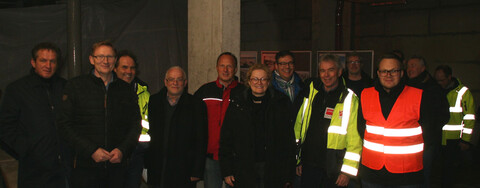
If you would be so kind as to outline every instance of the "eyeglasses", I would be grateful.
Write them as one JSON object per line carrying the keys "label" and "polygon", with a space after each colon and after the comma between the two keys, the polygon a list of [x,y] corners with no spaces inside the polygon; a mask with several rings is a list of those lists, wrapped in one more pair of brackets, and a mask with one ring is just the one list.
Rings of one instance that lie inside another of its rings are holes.
{"label": "eyeglasses", "polygon": [[358,61],[348,61],[349,64],[360,64],[362,62]]}
{"label": "eyeglasses", "polygon": [[180,78],[169,78],[165,79],[168,80],[166,81],[172,83],[176,81],[176,82],[180,82],[179,83],[184,81],[186,79]]}
{"label": "eyeglasses", "polygon": [[105,60],[106,57],[107,61],[111,61],[115,60],[116,57],[114,56],[108,56],[101,55],[97,56],[91,56],[94,57],[97,61],[101,61]]}
{"label": "eyeglasses", "polygon": [[250,78],[250,81],[253,83],[257,83],[261,82],[263,84],[268,82],[270,80],[267,78]]}
{"label": "eyeglasses", "polygon": [[294,65],[294,62],[292,61],[288,62],[277,62],[278,65],[283,66],[287,66],[285,65],[290,66]]}
{"label": "eyeglasses", "polygon": [[389,74],[393,76],[395,76],[399,74],[402,70],[400,69],[394,69],[392,70],[378,70],[379,75],[382,76],[387,76]]}

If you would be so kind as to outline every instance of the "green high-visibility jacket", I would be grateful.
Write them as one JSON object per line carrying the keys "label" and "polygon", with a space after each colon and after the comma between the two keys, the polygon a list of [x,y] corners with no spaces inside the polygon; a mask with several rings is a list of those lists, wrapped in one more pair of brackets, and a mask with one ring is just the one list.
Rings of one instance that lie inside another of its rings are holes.
{"label": "green high-visibility jacket", "polygon": [[462,139],[463,141],[470,142],[471,137],[474,125],[475,125],[475,105],[473,97],[469,89],[466,87],[457,79],[459,85],[453,89],[448,92],[447,97],[449,103],[450,117],[449,121],[443,128],[442,141],[442,145],[446,145],[446,140],[451,139]]}
{"label": "green high-visibility jacket", "polygon": [[[330,124],[328,128],[327,149],[338,150],[346,150],[343,160],[343,163],[341,168],[341,172],[354,176],[357,175],[362,147],[362,141],[357,129],[357,117],[358,113],[359,99],[352,90],[345,88],[341,95],[339,100],[335,107]],[[297,143],[300,143],[300,151],[299,149],[297,164],[301,164],[301,145],[305,140],[305,139],[310,121],[313,101],[318,91],[314,86],[313,81],[310,85],[310,91],[308,97],[303,98],[303,103],[297,115],[294,130]]]}
{"label": "green high-visibility jacket", "polygon": [[147,135],[149,125],[148,124],[148,105],[150,94],[147,89],[147,86],[140,85],[139,83],[136,83],[137,87],[138,105],[140,109],[140,114],[142,117],[142,130],[141,135]]}

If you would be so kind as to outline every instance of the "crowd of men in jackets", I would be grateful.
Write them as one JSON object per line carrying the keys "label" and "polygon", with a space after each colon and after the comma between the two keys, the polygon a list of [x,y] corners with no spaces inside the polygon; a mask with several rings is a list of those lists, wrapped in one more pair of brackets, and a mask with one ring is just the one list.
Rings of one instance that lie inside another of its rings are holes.
{"label": "crowd of men in jackets", "polygon": [[296,58],[291,51],[281,51],[276,54],[273,71],[263,64],[254,64],[249,69],[244,83],[240,83],[235,76],[238,65],[237,57],[229,52],[221,53],[214,63],[218,74],[217,80],[202,85],[193,95],[185,91],[188,80],[185,71],[179,66],[170,67],[165,73],[164,86],[158,93],[150,95],[147,84],[137,77],[139,64],[135,55],[129,51],[117,51],[110,41],[101,41],[92,45],[89,60],[93,68],[87,74],[66,80],[57,75],[61,57],[60,49],[54,44],[47,42],[37,44],[31,51],[31,70],[29,74],[9,84],[6,89],[0,105],[0,140],[4,149],[19,161],[18,187],[139,187],[143,179],[151,187],[168,188],[196,187],[198,181],[203,180],[205,188],[236,187],[244,188],[311,187],[362,187],[366,188],[389,187],[407,188],[431,187],[433,161],[442,156],[442,187],[452,187],[464,153],[473,147],[471,139],[475,122],[475,105],[470,90],[452,75],[452,69],[445,65],[437,67],[433,76],[426,71],[426,60],[420,56],[413,56],[407,60],[393,53],[381,56],[378,61],[375,79],[363,71],[364,62],[358,53],[347,54],[346,62],[341,62],[338,56],[331,54],[322,55],[318,62],[318,76],[304,80],[295,72]]}

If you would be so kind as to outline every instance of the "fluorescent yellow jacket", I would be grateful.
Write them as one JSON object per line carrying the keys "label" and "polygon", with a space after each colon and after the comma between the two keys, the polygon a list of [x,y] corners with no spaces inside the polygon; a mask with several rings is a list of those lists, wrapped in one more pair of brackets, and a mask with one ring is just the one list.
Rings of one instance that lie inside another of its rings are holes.
{"label": "fluorescent yellow jacket", "polygon": [[148,105],[150,94],[147,89],[147,86],[143,86],[136,82],[138,100],[138,104],[140,109],[140,113],[142,117],[142,131],[140,137],[139,136],[139,141],[146,142],[150,141],[150,137],[147,133],[149,128],[148,117]]}
{"label": "fluorescent yellow jacket", "polygon": [[447,97],[449,103],[450,117],[449,122],[443,126],[442,145],[446,145],[446,140],[451,139],[462,139],[463,141],[470,142],[471,136],[475,122],[475,105],[473,97],[471,93],[467,87],[466,87],[457,79],[459,85],[454,89],[448,92]]}
{"label": "fluorescent yellow jacket", "polygon": [[[362,149],[362,141],[358,133],[357,126],[357,122],[359,99],[352,90],[346,88],[342,93],[338,102],[335,107],[330,124],[328,128],[327,149],[340,150],[346,150],[341,169],[341,172],[354,176],[357,175],[360,158],[360,154]],[[297,143],[303,144],[307,133],[311,115],[313,101],[318,91],[314,86],[313,81],[310,85],[310,91],[308,97],[304,98],[303,103],[297,115],[294,130]],[[297,164],[299,164],[301,160],[301,152],[299,149]]]}

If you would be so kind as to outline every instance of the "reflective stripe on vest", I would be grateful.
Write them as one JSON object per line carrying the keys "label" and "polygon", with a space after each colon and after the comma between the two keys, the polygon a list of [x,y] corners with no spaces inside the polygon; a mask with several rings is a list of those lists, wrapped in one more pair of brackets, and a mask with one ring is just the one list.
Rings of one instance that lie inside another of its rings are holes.
{"label": "reflective stripe on vest", "polygon": [[346,135],[347,134],[347,130],[350,117],[351,105],[352,97],[354,92],[349,89],[348,90],[349,92],[344,100],[341,124],[341,126],[329,126],[328,131],[328,133],[334,133],[342,135]]}
{"label": "reflective stripe on vest", "polygon": [[463,125],[450,125],[446,124],[448,125],[443,126],[442,130],[451,131],[461,131],[463,129]]}
{"label": "reflective stripe on vest", "polygon": [[[147,134],[143,134],[143,131],[139,138],[139,141],[142,142],[149,142],[150,140],[150,136],[146,133]],[[145,120],[143,120],[141,121],[142,129],[144,129],[148,130],[149,128],[149,122]]]}
{"label": "reflective stripe on vest", "polygon": [[141,136],[140,134],[139,141],[142,142],[149,142],[150,141],[150,137],[147,133],[147,135],[142,134]]}
{"label": "reflective stripe on vest", "polygon": [[396,100],[386,120],[382,112],[382,107],[379,100],[380,94],[373,87],[364,89],[362,93],[361,103],[364,117],[366,121],[366,125],[362,155],[362,164],[367,167],[374,170],[378,170],[385,168],[392,173],[403,173],[416,172],[423,169],[423,153],[424,143],[422,133],[422,128],[418,122],[420,117],[420,110],[422,94],[422,90],[407,86],[405,86],[402,92]]}
{"label": "reflective stripe on vest", "polygon": [[419,126],[415,128],[404,128],[396,129],[386,128],[378,126],[366,125],[366,131],[373,134],[386,136],[387,137],[406,137],[410,136],[421,135],[422,134],[422,130],[420,126]]}
{"label": "reflective stripe on vest", "polygon": [[462,112],[461,101],[464,94],[468,89],[468,88],[464,86],[464,87],[461,88],[458,93],[457,96],[456,100],[455,105],[454,107],[450,107],[450,112],[458,113]]}
{"label": "reflective stripe on vest", "polygon": [[463,120],[475,120],[475,115],[473,114],[466,114],[463,118]]}
{"label": "reflective stripe on vest", "polygon": [[424,145],[423,143],[414,145],[404,146],[385,146],[385,145],[367,141],[368,140],[364,140],[364,147],[371,150],[387,154],[411,154],[421,152],[423,151],[423,147]]}
{"label": "reflective stripe on vest", "polygon": [[360,160],[360,155],[356,153],[350,152],[346,152],[344,158],[347,159],[359,162]]}
{"label": "reflective stripe on vest", "polygon": [[356,176],[358,172],[358,169],[355,168],[347,165],[342,165],[341,170],[341,172],[344,172],[354,176]]}
{"label": "reflective stripe on vest", "polygon": [[465,134],[472,134],[473,130],[474,129],[467,128],[463,128],[462,133]]}
{"label": "reflective stripe on vest", "polygon": [[[464,86],[458,91],[456,100],[455,105],[454,107],[450,107],[449,109],[450,113],[462,113],[463,111],[462,107],[461,106],[461,101],[463,96],[468,89],[468,88]],[[463,121],[462,124],[458,125],[449,125],[447,124],[443,126],[442,130],[447,131],[460,131],[464,130]],[[473,114],[467,114],[462,118],[465,120],[474,120],[475,118]],[[465,133],[468,134],[472,134],[470,133]],[[467,132],[469,132],[468,129]]]}

